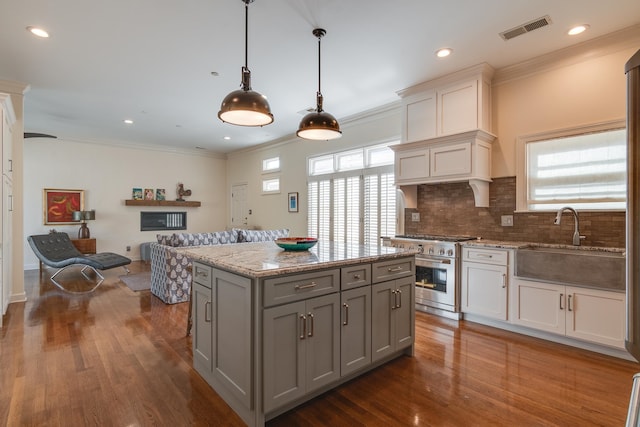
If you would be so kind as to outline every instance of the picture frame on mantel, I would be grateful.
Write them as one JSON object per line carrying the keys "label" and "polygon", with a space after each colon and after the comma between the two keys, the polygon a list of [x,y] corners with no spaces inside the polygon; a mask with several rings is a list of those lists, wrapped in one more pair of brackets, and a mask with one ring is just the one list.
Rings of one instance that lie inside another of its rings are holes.
{"label": "picture frame on mantel", "polygon": [[297,212],[299,211],[298,200],[298,192],[291,192],[289,193],[288,194],[288,212]]}
{"label": "picture frame on mantel", "polygon": [[44,225],[53,225],[78,224],[78,221],[73,221],[73,211],[84,211],[84,190],[52,189],[46,187],[43,191],[43,219]]}

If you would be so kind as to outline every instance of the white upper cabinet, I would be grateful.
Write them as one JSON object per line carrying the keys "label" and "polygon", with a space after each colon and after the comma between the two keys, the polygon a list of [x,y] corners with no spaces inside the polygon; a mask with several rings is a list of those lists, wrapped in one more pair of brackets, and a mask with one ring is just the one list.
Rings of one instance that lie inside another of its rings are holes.
{"label": "white upper cabinet", "polygon": [[470,68],[402,90],[398,93],[402,99],[402,121],[401,144],[391,147],[395,152],[395,176],[397,185],[408,185],[464,181],[468,181],[474,193],[476,206],[488,207],[489,203],[489,183],[491,179],[491,144],[496,137],[491,132],[491,80],[494,70],[487,64],[481,64]]}
{"label": "white upper cabinet", "polygon": [[402,99],[402,126],[401,139],[402,143],[427,140],[431,138],[479,129],[491,133],[491,79],[493,75],[493,69],[485,63],[407,88],[397,93]]}
{"label": "white upper cabinet", "polygon": [[435,137],[437,136],[436,127],[436,94],[435,90],[428,90],[423,92],[404,98],[402,104],[403,125],[401,138],[402,142],[415,141],[419,141]]}

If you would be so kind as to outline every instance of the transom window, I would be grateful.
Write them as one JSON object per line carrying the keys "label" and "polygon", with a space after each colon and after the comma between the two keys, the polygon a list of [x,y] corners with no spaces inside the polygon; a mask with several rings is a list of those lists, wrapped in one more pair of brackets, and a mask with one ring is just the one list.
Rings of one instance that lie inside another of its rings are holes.
{"label": "transom window", "polygon": [[279,157],[273,157],[275,158],[264,159],[262,162],[262,171],[265,172],[274,172],[279,170],[280,168],[280,161]]}
{"label": "transom window", "polygon": [[547,210],[557,210],[565,205],[584,210],[617,210],[626,208],[626,130],[619,126],[624,123],[617,122],[523,138],[519,140],[518,153],[521,157],[518,179],[518,210],[540,211]]}

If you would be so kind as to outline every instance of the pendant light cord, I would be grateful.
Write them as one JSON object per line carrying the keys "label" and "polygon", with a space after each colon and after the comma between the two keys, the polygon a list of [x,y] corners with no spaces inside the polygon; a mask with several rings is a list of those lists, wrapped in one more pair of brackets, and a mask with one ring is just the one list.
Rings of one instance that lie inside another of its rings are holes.
{"label": "pendant light cord", "polygon": [[321,91],[321,39],[325,34],[325,30],[317,28],[312,33],[317,36],[318,40],[318,82],[317,101],[317,105],[316,112],[320,114],[323,110],[323,97]]}
{"label": "pendant light cord", "polygon": [[318,36],[318,94],[321,95],[321,36]]}
{"label": "pendant light cord", "polygon": [[251,0],[245,0],[245,67],[248,71],[248,5],[250,1]]}

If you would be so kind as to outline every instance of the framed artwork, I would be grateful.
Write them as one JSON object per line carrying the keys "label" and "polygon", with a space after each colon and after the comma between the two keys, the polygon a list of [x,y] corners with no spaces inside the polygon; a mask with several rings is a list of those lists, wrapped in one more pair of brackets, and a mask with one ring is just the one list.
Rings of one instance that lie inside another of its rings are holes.
{"label": "framed artwork", "polygon": [[73,220],[73,211],[84,211],[84,190],[48,189],[43,189],[43,219],[45,225],[76,224],[79,222]]}
{"label": "framed artwork", "polygon": [[156,189],[156,200],[165,200],[165,189]]}
{"label": "framed artwork", "polygon": [[154,200],[154,190],[152,189],[145,189],[144,192],[144,200]]}
{"label": "framed artwork", "polygon": [[132,191],[132,199],[135,200],[143,200],[143,192],[141,188],[133,188]]}
{"label": "framed artwork", "polygon": [[297,212],[299,211],[298,204],[298,192],[291,192],[289,193],[288,194],[288,212]]}

